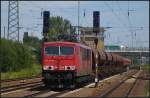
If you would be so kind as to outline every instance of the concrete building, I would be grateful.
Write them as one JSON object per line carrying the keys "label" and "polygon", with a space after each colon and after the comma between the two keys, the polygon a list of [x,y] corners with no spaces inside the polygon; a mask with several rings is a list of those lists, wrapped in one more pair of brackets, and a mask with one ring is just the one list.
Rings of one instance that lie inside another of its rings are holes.
{"label": "concrete building", "polygon": [[79,36],[80,42],[81,42],[88,45],[89,46],[93,48],[94,46],[95,48],[94,40],[97,36],[98,38],[98,48],[100,49],[104,49],[104,32],[106,31],[103,27],[99,28],[100,33],[96,36],[95,32],[94,34],[93,31],[93,27],[79,27]]}

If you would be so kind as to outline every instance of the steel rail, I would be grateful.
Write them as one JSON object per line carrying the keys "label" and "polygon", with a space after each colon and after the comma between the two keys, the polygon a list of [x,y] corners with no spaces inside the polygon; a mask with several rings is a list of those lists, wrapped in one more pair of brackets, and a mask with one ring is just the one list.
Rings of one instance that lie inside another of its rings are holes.
{"label": "steel rail", "polygon": [[[122,84],[126,81],[132,77],[130,76],[128,76],[128,77],[124,79],[120,82],[114,86],[114,87],[100,95],[99,97],[103,97],[102,98],[107,96],[112,93],[115,89],[119,88],[121,85]],[[135,74],[138,72],[134,73]]]}
{"label": "steel rail", "polygon": [[131,86],[124,96],[125,98],[128,97],[133,88],[137,82],[138,79],[136,79]]}
{"label": "steel rail", "polygon": [[41,77],[41,75],[37,75],[37,76],[28,77],[24,77],[20,78],[10,79],[0,80],[1,83],[6,82],[18,81],[30,79],[39,78]]}
{"label": "steel rail", "polygon": [[11,92],[12,91],[26,88],[31,87],[32,87],[43,84],[43,82],[41,81],[32,83],[23,84],[19,85],[18,87],[18,85],[8,88],[10,87],[6,88],[1,88],[1,93]]}

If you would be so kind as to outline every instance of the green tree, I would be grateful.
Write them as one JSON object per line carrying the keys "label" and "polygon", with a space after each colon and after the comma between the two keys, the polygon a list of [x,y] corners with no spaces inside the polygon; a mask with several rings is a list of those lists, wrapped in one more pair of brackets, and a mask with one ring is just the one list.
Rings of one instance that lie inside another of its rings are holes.
{"label": "green tree", "polygon": [[39,38],[31,36],[30,35],[29,37],[27,32],[24,33],[23,42],[25,45],[30,47],[32,51],[32,55],[36,56],[35,57],[35,60],[37,60],[37,62],[41,64],[41,50],[42,44],[42,40],[39,39]]}
{"label": "green tree", "polygon": [[48,41],[55,41],[60,40],[61,37],[61,39],[66,40],[64,39],[62,38],[65,38],[61,36],[65,36],[66,39],[67,40],[70,39],[70,41],[75,39],[75,36],[74,38],[70,35],[74,35],[75,34],[75,30],[72,26],[69,20],[65,19],[61,18],[63,17],[58,16],[56,17],[50,17],[50,21],[49,19],[50,25],[48,35],[49,39],[48,37]]}
{"label": "green tree", "polygon": [[0,41],[1,42],[0,47],[0,64],[1,72],[16,71],[17,71],[24,68],[30,68],[32,66],[33,62],[33,58],[31,54],[31,50],[28,47],[28,46],[22,44],[14,41],[2,39]]}
{"label": "green tree", "polygon": [[35,49],[41,47],[42,40],[39,39],[39,38],[31,36],[28,36],[28,32],[26,32],[24,33],[23,42],[24,44],[29,46],[35,48]]}

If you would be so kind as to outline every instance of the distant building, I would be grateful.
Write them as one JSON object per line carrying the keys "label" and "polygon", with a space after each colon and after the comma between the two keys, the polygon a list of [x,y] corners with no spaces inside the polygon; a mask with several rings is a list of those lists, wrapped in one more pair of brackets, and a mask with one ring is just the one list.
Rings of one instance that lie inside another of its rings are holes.
{"label": "distant building", "polygon": [[105,49],[108,50],[121,50],[121,47],[118,45],[105,45]]}
{"label": "distant building", "polygon": [[124,45],[105,45],[105,49],[108,50],[121,50],[121,51],[129,49],[128,48],[128,47]]}
{"label": "distant building", "polygon": [[[95,48],[94,41],[95,37],[96,39],[96,35],[97,34],[93,33],[93,27],[79,27],[79,32],[78,29],[76,29],[77,31],[76,30],[77,34],[76,32],[77,36],[77,37],[79,41],[88,45],[93,48],[94,46]],[[106,30],[102,27],[100,28],[99,29],[100,33],[99,33],[97,37],[98,37],[98,48],[104,49],[104,33]],[[78,28],[77,25],[76,28]]]}

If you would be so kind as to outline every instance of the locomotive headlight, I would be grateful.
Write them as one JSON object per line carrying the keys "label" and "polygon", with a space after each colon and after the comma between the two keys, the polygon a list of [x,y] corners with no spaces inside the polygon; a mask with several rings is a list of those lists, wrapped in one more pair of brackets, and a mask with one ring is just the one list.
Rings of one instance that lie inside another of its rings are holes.
{"label": "locomotive headlight", "polygon": [[48,69],[50,70],[54,70],[54,66],[49,66]]}
{"label": "locomotive headlight", "polygon": [[44,66],[43,67],[44,70],[48,70],[48,66],[46,65]]}
{"label": "locomotive headlight", "polygon": [[75,70],[75,66],[65,66],[65,70]]}
{"label": "locomotive headlight", "polygon": [[46,70],[54,70],[54,66],[44,66],[43,69]]}
{"label": "locomotive headlight", "polygon": [[75,70],[75,66],[70,66],[71,68],[71,70]]}

